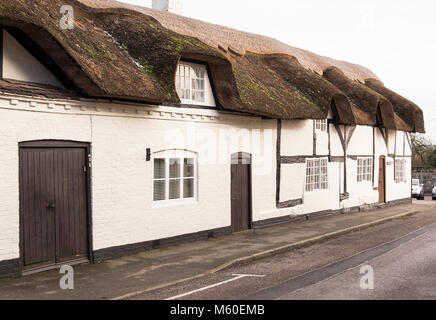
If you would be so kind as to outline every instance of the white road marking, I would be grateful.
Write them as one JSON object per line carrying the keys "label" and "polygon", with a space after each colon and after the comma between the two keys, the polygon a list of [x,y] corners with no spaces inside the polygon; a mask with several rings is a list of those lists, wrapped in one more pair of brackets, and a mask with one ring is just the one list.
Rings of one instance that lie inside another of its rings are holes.
{"label": "white road marking", "polygon": [[210,289],[219,286],[247,277],[264,277],[264,275],[259,275],[241,274],[233,274],[234,278],[224,281],[208,286],[195,290],[179,295],[166,299],[167,300],[175,300],[192,294]]}

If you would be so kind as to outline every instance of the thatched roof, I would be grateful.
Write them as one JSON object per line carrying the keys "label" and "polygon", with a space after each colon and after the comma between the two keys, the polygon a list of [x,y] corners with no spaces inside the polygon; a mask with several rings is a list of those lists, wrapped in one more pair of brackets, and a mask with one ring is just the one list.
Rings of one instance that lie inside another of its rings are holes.
{"label": "thatched roof", "polygon": [[396,129],[396,125],[393,107],[389,101],[381,95],[356,80],[352,80],[345,75],[339,68],[332,66],[323,71],[323,77],[347,95],[352,105],[356,120],[356,124],[373,126],[374,125],[381,125],[384,127],[391,129]]}
{"label": "thatched roof", "polygon": [[423,112],[416,104],[387,88],[383,84],[383,83],[375,79],[367,79],[365,82],[366,85],[375,91],[379,93],[385,97],[391,102],[395,112],[404,123],[410,127],[411,127],[411,131],[425,133],[424,119]]}
{"label": "thatched roof", "polygon": [[[409,117],[404,115],[419,113],[415,107],[408,114],[403,103],[399,108],[388,96],[384,98],[362,85],[350,86],[355,80],[378,79],[371,71],[361,66],[320,56],[307,51],[291,47],[276,40],[156,10],[123,4],[110,0],[3,0],[0,4],[0,24],[7,26],[13,31],[26,33],[49,57],[49,64],[59,66],[57,75],[68,80],[80,94],[96,97],[118,98],[156,103],[180,103],[175,87],[174,76],[179,59],[194,59],[208,64],[218,108],[256,114],[271,118],[292,119],[321,119],[326,117],[331,107],[337,120],[345,124],[374,124],[379,105],[384,126],[392,127],[394,122],[388,101],[392,103],[395,111],[405,123],[416,130],[424,130],[422,126],[414,123],[418,116]],[[70,5],[74,8],[75,26],[74,30],[60,30],[59,25],[59,8],[64,5]],[[323,71],[333,66],[342,72],[347,84],[344,88],[333,80],[321,76]]]}

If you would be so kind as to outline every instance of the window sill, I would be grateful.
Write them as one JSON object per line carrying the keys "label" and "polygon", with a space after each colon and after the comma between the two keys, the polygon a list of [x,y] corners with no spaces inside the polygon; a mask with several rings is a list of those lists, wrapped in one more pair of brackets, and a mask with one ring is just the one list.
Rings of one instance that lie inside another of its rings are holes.
{"label": "window sill", "polygon": [[154,201],[152,205],[152,208],[159,208],[170,207],[181,206],[197,204],[198,203],[197,199],[192,198],[190,199],[184,199],[170,200],[158,201]]}
{"label": "window sill", "polygon": [[216,108],[216,104],[210,104],[206,102],[197,102],[193,101],[181,100],[181,104],[180,104],[183,108],[184,106],[189,107],[203,107],[212,108]]}
{"label": "window sill", "polygon": [[331,190],[327,189],[318,189],[310,191],[305,191],[305,194],[323,193],[329,192]]}

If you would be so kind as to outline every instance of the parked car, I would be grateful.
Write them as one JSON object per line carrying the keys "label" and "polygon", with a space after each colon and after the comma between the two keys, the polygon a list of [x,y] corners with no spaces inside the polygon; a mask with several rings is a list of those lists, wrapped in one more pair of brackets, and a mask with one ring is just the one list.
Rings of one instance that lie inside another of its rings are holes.
{"label": "parked car", "polygon": [[416,198],[418,200],[424,200],[424,184],[421,184],[419,179],[412,179],[412,198]]}
{"label": "parked car", "polygon": [[436,200],[436,182],[432,190],[432,200]]}

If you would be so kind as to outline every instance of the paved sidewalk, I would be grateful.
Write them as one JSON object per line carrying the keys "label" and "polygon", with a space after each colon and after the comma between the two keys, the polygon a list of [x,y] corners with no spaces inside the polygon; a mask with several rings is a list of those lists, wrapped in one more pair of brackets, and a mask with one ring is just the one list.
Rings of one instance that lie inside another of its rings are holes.
{"label": "paved sidewalk", "polygon": [[367,224],[413,211],[424,211],[430,209],[430,205],[416,204],[407,204],[373,211],[324,217],[314,220],[289,223],[260,229],[252,230],[215,239],[204,240],[172,247],[149,251],[108,261],[100,264],[75,266],[75,289],[63,291],[59,287],[59,280],[62,275],[55,270],[19,278],[0,279],[0,299],[112,299],[184,279],[196,277],[215,269],[220,268],[232,261],[256,255],[282,247],[287,248],[293,244],[315,238],[318,242],[326,235],[330,235],[360,225]]}

